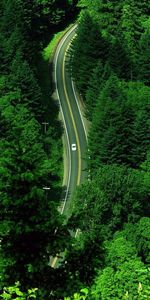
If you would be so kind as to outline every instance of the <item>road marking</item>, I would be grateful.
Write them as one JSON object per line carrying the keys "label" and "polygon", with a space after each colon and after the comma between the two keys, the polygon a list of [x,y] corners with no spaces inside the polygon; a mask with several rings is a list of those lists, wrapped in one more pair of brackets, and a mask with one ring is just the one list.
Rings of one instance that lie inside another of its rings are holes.
{"label": "road marking", "polygon": [[52,264],[51,265],[52,268],[54,268],[58,259],[57,255],[53,260]]}
{"label": "road marking", "polygon": [[79,139],[76,126],[74,118],[72,111],[72,110],[69,99],[66,86],[65,73],[65,62],[67,50],[68,50],[70,46],[70,42],[68,46],[67,46],[63,60],[63,64],[62,73],[64,85],[64,90],[68,105],[68,106],[70,113],[73,125],[73,126],[75,133],[77,143],[78,159],[78,168],[77,185],[81,184],[80,183],[81,173],[81,151],[80,146]]}
{"label": "road marking", "polygon": [[78,108],[82,122],[82,124],[83,126],[86,139],[87,140],[88,140],[87,135],[86,129],[85,126],[82,115],[79,104],[77,98],[75,90],[75,88],[73,80],[71,80],[72,84],[72,87],[74,95]]}
{"label": "road marking", "polygon": [[[61,41],[57,48],[54,60],[54,66],[55,68],[54,75],[56,87],[56,91],[58,100],[59,100],[60,108],[63,119],[65,129],[67,138],[68,149],[69,155],[69,163],[70,161],[69,168],[69,173],[68,177],[67,188],[65,197],[63,205],[61,212],[61,214],[63,214],[67,199],[68,195],[70,182],[71,174],[71,156],[70,145],[68,132],[67,128],[63,111],[61,104],[58,88],[57,81],[57,76],[56,72],[57,68],[58,58],[62,45],[63,45],[70,34],[74,31],[77,26],[76,24],[65,36]],[[57,255],[53,260],[52,264],[51,262],[51,267],[54,268],[57,262],[58,258]],[[66,55],[66,51],[65,53],[64,60],[65,60]],[[66,90],[66,92],[67,98],[68,100],[68,95]],[[79,141],[77,137],[78,143]],[[66,89],[65,85],[64,88]],[[70,106],[70,101],[69,104]],[[70,47],[70,44],[69,45]],[[64,64],[64,61],[63,62]],[[64,65],[63,66],[64,68]],[[72,114],[72,111],[71,112]],[[77,136],[78,138],[78,135]],[[79,148],[80,150],[80,147]]]}
{"label": "road marking", "polygon": [[67,188],[65,197],[63,205],[60,213],[63,214],[65,207],[68,195],[70,182],[71,174],[71,157],[70,144],[69,139],[68,132],[65,120],[64,115],[61,104],[58,88],[57,81],[57,76],[56,71],[57,69],[58,57],[62,46],[68,37],[77,26],[76,24],[65,36],[61,41],[57,48],[56,53],[54,59],[54,63],[55,69],[54,74],[54,78],[56,86],[56,92],[58,100],[59,100],[60,108],[62,116],[65,129],[66,133],[68,147],[69,157],[69,172],[68,177]]}

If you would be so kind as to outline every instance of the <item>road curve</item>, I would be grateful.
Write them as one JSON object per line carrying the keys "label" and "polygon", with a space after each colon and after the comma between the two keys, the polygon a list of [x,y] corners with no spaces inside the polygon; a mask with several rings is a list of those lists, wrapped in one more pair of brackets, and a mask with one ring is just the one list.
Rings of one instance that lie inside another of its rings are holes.
{"label": "road curve", "polygon": [[[78,102],[78,98],[75,92],[74,85],[71,77],[68,71],[67,72],[66,62],[68,59],[67,52],[70,46],[72,40],[75,35],[77,24],[64,35],[57,47],[54,60],[54,73],[56,88],[57,97],[59,101],[61,113],[62,114],[66,137],[67,143],[67,167],[67,174],[66,193],[64,201],[62,206],[61,213],[66,213],[70,204],[71,199],[74,192],[77,186],[82,183],[86,175],[86,163],[85,158],[87,143],[85,128],[83,121],[82,116]],[[72,151],[71,145],[75,143],[77,147],[77,151]]]}

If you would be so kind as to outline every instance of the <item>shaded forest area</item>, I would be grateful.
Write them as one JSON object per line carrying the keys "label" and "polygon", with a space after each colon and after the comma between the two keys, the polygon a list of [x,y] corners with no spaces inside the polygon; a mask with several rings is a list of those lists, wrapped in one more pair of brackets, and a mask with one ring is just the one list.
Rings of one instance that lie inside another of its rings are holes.
{"label": "shaded forest area", "polygon": [[[62,143],[61,139],[62,129],[58,119],[58,108],[52,99],[52,89],[48,91],[47,97],[49,102],[44,103],[45,93],[44,86],[41,81],[42,77],[51,75],[47,74],[39,74],[38,60],[44,47],[57,31],[67,26],[76,13],[75,1],[19,0],[0,0],[0,68],[1,72],[0,79],[0,172],[1,179],[0,187],[0,291],[5,286],[10,286],[19,280],[24,291],[32,286],[39,288],[39,297],[51,290],[51,285],[55,286],[53,279],[54,272],[49,265],[50,256],[55,254],[65,248],[68,233],[63,223],[63,218],[59,214],[57,210],[60,200],[62,175],[63,171],[62,164]],[[61,227],[56,236],[55,229]],[[49,77],[49,86],[52,82]]]}
{"label": "shaded forest area", "polygon": [[[149,274],[150,262],[150,221],[149,216],[150,172],[150,89],[149,85],[150,71],[149,47],[150,21],[148,17],[149,9],[148,1],[122,0],[109,0],[53,1],[3,0],[0,4],[0,21],[1,31],[0,44],[1,72],[0,83],[1,162],[0,171],[1,175],[0,230],[0,288],[14,286],[8,293],[23,300],[32,298],[35,294],[38,300],[59,300],[64,299],[89,300],[150,299],[150,278]],[[80,7],[81,11],[76,39],[74,39],[70,53],[71,57],[70,62],[73,78],[86,106],[86,116],[91,124],[89,132],[87,154],[89,178],[77,191],[73,199],[71,215],[67,225],[57,211],[60,196],[60,179],[62,170],[56,167],[62,163],[60,150],[62,130],[57,119],[57,108],[51,100],[49,104],[44,102],[45,92],[40,82],[37,67],[37,57],[50,35],[67,24],[67,20],[72,18]],[[65,260],[56,270],[49,267],[49,257],[65,250]],[[76,239],[70,236],[70,231],[78,229],[79,234]],[[14,285],[16,281],[20,282],[22,294]],[[50,122],[45,133],[43,122]],[[46,193],[42,188],[46,186],[52,189]],[[39,290],[28,290],[35,287]],[[3,293],[4,300],[7,293]],[[55,233],[56,228],[60,229]]]}

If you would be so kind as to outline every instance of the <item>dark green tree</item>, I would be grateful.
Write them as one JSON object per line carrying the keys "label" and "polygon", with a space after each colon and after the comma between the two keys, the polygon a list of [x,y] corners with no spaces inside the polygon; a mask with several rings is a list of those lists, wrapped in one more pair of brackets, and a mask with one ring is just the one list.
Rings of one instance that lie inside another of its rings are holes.
{"label": "dark green tree", "polygon": [[123,84],[118,80],[116,76],[111,76],[107,82],[105,86],[98,99],[97,106],[94,112],[93,118],[93,122],[89,134],[89,145],[91,160],[90,158],[89,164],[91,168],[91,171],[99,167],[102,163],[107,164],[117,163],[120,164],[130,164],[130,154],[132,130],[133,123],[134,117],[134,113],[130,107],[126,104],[124,91]]}
{"label": "dark green tree", "polygon": [[131,163],[133,167],[137,167],[140,166],[141,163],[144,162],[149,148],[150,132],[150,127],[149,120],[150,114],[145,110],[140,110],[136,118],[135,119],[133,129],[133,133],[132,141],[133,145],[132,146]]}
{"label": "dark green tree", "polygon": [[133,63],[131,63],[131,59],[126,52],[126,51],[119,37],[116,37],[112,42],[110,45],[110,50],[108,56],[108,61],[114,73],[121,79],[131,80],[132,79],[135,72],[134,69]]}
{"label": "dark green tree", "polygon": [[73,41],[70,53],[71,57],[72,73],[73,77],[80,92],[81,92],[84,96],[86,91],[88,82],[90,78],[92,70],[93,70],[97,63],[98,59],[100,59],[106,57],[107,53],[107,44],[105,40],[102,36],[99,29],[98,29],[96,24],[95,24],[90,16],[86,13],[85,12],[80,20],[79,25],[77,31],[77,35],[74,41]]}
{"label": "dark green tree", "polygon": [[106,1],[102,0],[98,1],[99,0],[90,1],[86,0],[83,0],[79,1],[79,6],[84,7],[86,7],[88,11],[92,17],[98,24],[99,26],[102,30],[104,34],[105,35],[110,37],[108,38],[113,38],[113,36],[118,28],[119,23],[121,15],[123,3],[123,1],[119,1],[119,2],[116,0]]}
{"label": "dark green tree", "polygon": [[89,120],[92,121],[92,117],[94,110],[96,107],[98,103],[98,99],[102,89],[103,89],[104,86],[106,81],[110,76],[112,72],[112,70],[109,65],[110,64],[105,64],[104,67],[101,61],[99,61],[97,65],[94,69],[92,73],[89,81],[85,99],[86,103],[86,114]]}
{"label": "dark green tree", "polygon": [[27,107],[33,112],[34,112],[36,118],[39,119],[43,112],[43,108],[41,105],[41,98],[42,96],[41,91],[36,78],[34,74],[27,61],[22,58],[22,54],[19,52],[17,52],[12,62],[10,69],[10,74],[8,77],[9,82],[8,86],[9,90],[14,90],[18,89],[20,91],[21,99],[17,99],[23,104]]}
{"label": "dark green tree", "polygon": [[[54,198],[55,185],[53,171],[53,169],[51,174],[51,163],[43,149],[43,145],[39,133],[40,129],[38,123],[34,118],[30,119],[30,113],[21,107],[11,107],[4,109],[3,116],[11,121],[11,136],[9,135],[9,141],[1,140],[1,214],[1,222],[0,227],[1,235],[1,251],[2,271],[1,285],[13,283],[15,279],[20,281],[26,289],[32,280],[34,286],[45,289],[45,283],[51,275],[51,270],[49,264],[50,255],[54,255],[60,251],[64,250],[67,239],[67,232],[63,229],[60,217],[57,208],[59,201]],[[42,188],[48,186],[51,188],[50,193]],[[55,229],[61,227],[61,228],[55,236]],[[59,236],[66,236],[63,241]],[[41,283],[41,275],[43,278],[43,283]]]}
{"label": "dark green tree", "polygon": [[[123,7],[121,19],[121,24],[120,24],[122,29],[121,31],[122,39],[122,43],[125,50],[128,55],[128,57],[130,57],[133,64],[134,65],[137,61],[137,48],[138,42],[142,33],[143,29],[139,17],[140,13],[137,7],[135,0],[130,0],[132,1],[126,0],[123,3]],[[131,74],[132,74],[132,68],[131,70]],[[132,80],[132,76],[131,75],[131,80]]]}
{"label": "dark green tree", "polygon": [[89,238],[94,241],[94,239],[100,237],[106,239],[111,236],[112,233],[119,229],[128,221],[132,223],[139,219],[139,216],[147,215],[149,205],[147,202],[147,198],[148,188],[145,184],[144,180],[145,176],[144,172],[121,166],[113,165],[108,166],[102,166],[95,175],[93,180],[87,182],[79,189],[73,203],[73,214],[70,220],[73,227],[78,228]]}
{"label": "dark green tree", "polygon": [[149,81],[150,75],[150,56],[149,52],[150,42],[150,22],[148,21],[144,23],[145,25],[145,30],[141,37],[140,41],[139,42],[139,46],[138,63],[138,74],[137,78],[141,81],[145,83],[146,85],[150,85],[150,79]]}
{"label": "dark green tree", "polygon": [[144,263],[149,264],[150,262],[150,218],[148,218],[144,217],[140,219],[140,220],[137,224],[135,232],[135,244],[137,248],[138,254],[141,258]]}

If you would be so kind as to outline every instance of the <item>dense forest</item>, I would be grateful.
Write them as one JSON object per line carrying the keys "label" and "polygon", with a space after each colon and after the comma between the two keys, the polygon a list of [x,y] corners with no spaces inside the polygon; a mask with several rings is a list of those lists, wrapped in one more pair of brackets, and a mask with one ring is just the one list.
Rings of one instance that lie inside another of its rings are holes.
{"label": "dense forest", "polygon": [[149,5],[147,1],[129,0],[111,1],[81,0],[78,4],[82,9],[80,14],[77,35],[72,44],[71,57],[72,76],[86,106],[86,116],[91,123],[88,136],[88,151],[87,155],[89,178],[77,191],[72,206],[72,215],[68,223],[69,228],[80,229],[80,234],[76,243],[68,252],[68,269],[73,273],[75,285],[74,291],[77,292],[77,286],[84,288],[79,297],[79,293],[70,299],[95,299],[99,300],[116,299],[150,299],[150,274],[149,270],[150,264],[150,206],[149,201],[150,187],[150,63],[149,49],[150,45],[150,32]]}
{"label": "dense forest", "polygon": [[[0,57],[1,61],[0,90],[0,129],[1,135],[0,172],[1,176],[0,187],[0,292],[6,287],[5,293],[1,295],[1,299],[29,299],[35,297],[40,300],[59,300],[63,299],[90,300],[149,299],[150,295],[150,206],[149,202],[150,188],[150,68],[150,25],[148,1],[128,0],[93,0],[67,1],[55,0],[51,1],[47,0],[0,0]],[[63,28],[74,19],[79,10],[77,34],[69,51],[70,72],[86,106],[86,117],[90,123],[87,157],[89,177],[77,190],[72,201],[71,214],[67,224],[57,210],[61,196],[62,156],[61,125],[58,120],[58,108],[52,99],[52,83],[49,81],[50,91],[46,89],[42,77],[39,73],[39,60],[41,64],[41,51],[53,34]],[[65,261],[56,269],[50,268],[49,257],[65,250]],[[70,236],[70,232],[77,229],[79,233],[76,239]],[[60,229],[54,234],[56,227]],[[7,290],[12,296],[8,297]],[[51,190],[44,190],[45,186]]]}
{"label": "dense forest", "polygon": [[[62,161],[63,148],[61,139],[62,133],[61,125],[58,120],[58,107],[52,99],[52,84],[49,72],[45,74],[40,74],[43,65],[41,51],[56,32],[66,26],[75,13],[74,1],[22,0],[0,0],[0,58],[1,62],[0,89],[0,170],[1,179],[0,186],[0,291],[3,287],[14,285],[18,280],[24,292],[31,287],[38,287],[38,297],[43,299],[44,295],[50,294],[51,287],[58,285],[56,273],[49,265],[50,256],[64,249],[69,237],[68,231],[63,224],[63,219],[57,209],[60,201],[62,174],[63,170]],[[55,228],[60,228],[56,236]],[[45,78],[49,78],[48,83],[49,91]]]}

